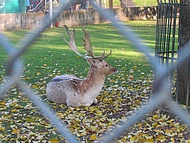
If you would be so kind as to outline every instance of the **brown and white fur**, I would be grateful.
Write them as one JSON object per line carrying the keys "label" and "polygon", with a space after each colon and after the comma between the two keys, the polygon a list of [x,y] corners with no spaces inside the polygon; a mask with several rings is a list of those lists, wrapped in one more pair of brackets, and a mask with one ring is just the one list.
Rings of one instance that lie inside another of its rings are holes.
{"label": "brown and white fur", "polygon": [[105,56],[105,52],[100,56],[96,57],[94,56],[92,47],[90,41],[90,37],[88,33],[83,29],[83,31],[85,35],[85,39],[83,39],[84,43],[84,47],[87,51],[86,55],[82,55],[78,53],[78,49],[75,42],[75,30],[71,31],[69,31],[67,26],[65,26],[65,28],[70,38],[70,40],[68,43],[64,37],[65,42],[69,45],[70,49],[72,50],[80,56],[84,57],[87,61],[89,63],[90,67],[87,77],[84,79],[80,79],[75,76],[71,75],[65,75],[57,76],[51,80],[48,84],[46,90],[47,99],[56,103],[65,103],[69,106],[89,106],[93,104],[91,103],[97,103],[97,99],[96,98],[99,94],[104,84],[105,78],[107,76],[117,71],[116,69],[107,63],[104,59],[110,55],[111,50],[109,54]]}
{"label": "brown and white fur", "polygon": [[99,59],[87,59],[89,64],[91,65],[87,78],[83,79],[80,79],[72,75],[65,75],[57,76],[50,81],[48,85],[46,90],[47,98],[51,101],[58,103],[65,103],[69,106],[89,106],[93,103],[97,104],[97,100],[96,98],[99,94],[104,84],[105,78],[105,76],[109,75],[117,71],[116,69],[103,60],[104,61],[100,61]]}

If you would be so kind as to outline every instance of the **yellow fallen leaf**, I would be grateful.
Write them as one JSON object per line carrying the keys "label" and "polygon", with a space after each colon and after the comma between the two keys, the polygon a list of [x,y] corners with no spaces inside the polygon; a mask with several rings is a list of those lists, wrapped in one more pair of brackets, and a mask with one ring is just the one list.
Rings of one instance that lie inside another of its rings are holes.
{"label": "yellow fallen leaf", "polygon": [[14,113],[18,111],[17,109],[12,109],[11,112]]}
{"label": "yellow fallen leaf", "polygon": [[96,134],[92,134],[90,137],[90,139],[95,140],[97,139],[97,135]]}
{"label": "yellow fallen leaf", "polygon": [[26,122],[34,122],[34,119],[32,118],[26,118]]}
{"label": "yellow fallen leaf", "polygon": [[164,131],[163,130],[159,130],[158,129],[154,130],[154,131],[160,134],[164,134]]}
{"label": "yellow fallen leaf", "polygon": [[175,133],[170,130],[166,130],[165,133],[165,135],[172,137],[176,135],[176,133]]}
{"label": "yellow fallen leaf", "polygon": [[32,88],[38,88],[38,85],[34,84],[33,86],[32,84]]}
{"label": "yellow fallen leaf", "polygon": [[60,143],[58,139],[56,137],[49,140],[51,141],[49,142],[54,143]]}
{"label": "yellow fallen leaf", "polygon": [[5,128],[1,126],[0,127],[0,131],[3,132],[4,132]]}
{"label": "yellow fallen leaf", "polygon": [[136,69],[137,67],[138,66],[133,66],[133,69]]}
{"label": "yellow fallen leaf", "polygon": [[130,136],[130,142],[134,142],[138,139],[137,138],[132,136],[131,138]]}
{"label": "yellow fallen leaf", "polygon": [[29,80],[31,78],[27,77],[22,78],[25,80]]}
{"label": "yellow fallen leaf", "polygon": [[102,115],[102,111],[97,111],[96,114],[97,115],[101,116]]}
{"label": "yellow fallen leaf", "polygon": [[135,101],[134,99],[134,103],[136,103],[138,105],[142,104],[140,103],[142,102],[136,99]]}
{"label": "yellow fallen leaf", "polygon": [[141,128],[142,128],[143,124],[142,126],[142,123],[139,123],[137,126]]}
{"label": "yellow fallen leaf", "polygon": [[153,118],[154,119],[158,119],[158,115],[154,115]]}
{"label": "yellow fallen leaf", "polygon": [[97,126],[92,126],[90,127],[92,131],[96,131],[97,130]]}
{"label": "yellow fallen leaf", "polygon": [[169,120],[169,123],[171,123],[175,121],[176,120],[173,119]]}
{"label": "yellow fallen leaf", "polygon": [[16,134],[20,132],[21,131],[17,129],[13,129],[12,132],[14,134]]}
{"label": "yellow fallen leaf", "polygon": [[153,138],[149,139],[145,139],[144,143],[154,143],[154,142]]}
{"label": "yellow fallen leaf", "polygon": [[178,138],[183,138],[183,133],[179,133],[178,136]]}
{"label": "yellow fallen leaf", "polygon": [[154,128],[159,124],[156,122],[152,124],[153,129]]}
{"label": "yellow fallen leaf", "polygon": [[40,75],[40,72],[35,73],[38,75]]}
{"label": "yellow fallen leaf", "polygon": [[171,140],[171,143],[175,143],[175,139],[173,138],[169,139]]}
{"label": "yellow fallen leaf", "polygon": [[132,80],[135,78],[131,75],[130,74],[128,78]]}
{"label": "yellow fallen leaf", "polygon": [[158,134],[156,137],[157,142],[158,141],[162,141],[166,139],[164,135],[162,134]]}
{"label": "yellow fallen leaf", "polygon": [[170,116],[165,115],[161,117],[165,120],[168,120]]}

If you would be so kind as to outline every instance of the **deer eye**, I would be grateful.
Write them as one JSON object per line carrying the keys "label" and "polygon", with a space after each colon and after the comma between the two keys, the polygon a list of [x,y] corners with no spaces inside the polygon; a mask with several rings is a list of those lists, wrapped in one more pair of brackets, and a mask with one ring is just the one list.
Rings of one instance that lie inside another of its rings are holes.
{"label": "deer eye", "polygon": [[105,67],[108,67],[110,65],[106,64]]}

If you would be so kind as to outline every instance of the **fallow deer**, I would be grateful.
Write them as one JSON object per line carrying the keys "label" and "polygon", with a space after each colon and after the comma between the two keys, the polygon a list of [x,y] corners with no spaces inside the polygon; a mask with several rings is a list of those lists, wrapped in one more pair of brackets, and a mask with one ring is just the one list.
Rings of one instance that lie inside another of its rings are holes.
{"label": "fallow deer", "polygon": [[76,76],[72,75],[65,75],[57,76],[51,80],[48,84],[46,89],[46,93],[48,100],[53,102],[60,103],[65,103],[69,106],[90,106],[94,103],[98,103],[96,98],[99,94],[103,86],[105,80],[105,76],[107,76],[117,71],[117,69],[108,64],[104,59],[109,56],[112,52],[112,51],[107,55],[105,55],[105,50],[101,56],[94,56],[93,50],[90,41],[90,37],[88,33],[83,28],[84,36],[85,34],[85,39],[81,39],[84,41],[84,47],[86,51],[86,55],[83,55],[78,52],[78,49],[75,42],[75,30],[69,30],[67,26],[65,26],[66,31],[70,37],[70,41],[68,42],[65,37],[63,37],[64,41],[69,45],[70,49],[80,56],[83,56],[87,61],[90,65],[90,68],[87,77],[84,79],[77,78]]}

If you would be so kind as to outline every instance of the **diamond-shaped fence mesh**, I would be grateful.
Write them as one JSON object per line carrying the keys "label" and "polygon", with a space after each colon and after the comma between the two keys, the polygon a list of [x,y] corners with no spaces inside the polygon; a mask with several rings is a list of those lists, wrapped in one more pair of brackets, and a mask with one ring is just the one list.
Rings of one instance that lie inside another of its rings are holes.
{"label": "diamond-shaped fence mesh", "polygon": [[[24,12],[25,8],[25,0],[20,1],[20,0],[17,1],[13,0],[0,0],[0,13],[13,13]],[[20,3],[20,10],[19,7],[19,1]]]}
{"label": "diamond-shaped fence mesh", "polygon": [[5,1],[4,0],[0,0],[0,13],[3,13],[5,5]]}
{"label": "diamond-shaped fence mesh", "polygon": [[[108,131],[107,133],[103,134],[101,139],[99,139],[99,142],[110,142],[121,135],[124,131],[128,130],[131,126],[140,120],[145,114],[150,112],[162,104],[168,107],[172,114],[174,114],[180,118],[184,123],[190,126],[190,118],[186,115],[185,111],[180,108],[178,104],[174,102],[171,96],[171,81],[167,78],[169,74],[174,70],[190,56],[190,44],[188,43],[185,47],[181,54],[184,54],[177,61],[171,64],[164,68],[162,64],[159,63],[159,57],[155,57],[151,52],[150,48],[145,45],[142,41],[128,26],[109,14],[109,11],[100,8],[96,2],[96,1],[91,0],[90,3],[98,12],[112,23],[124,37],[130,41],[138,50],[145,54],[154,70],[156,75],[157,75],[157,79],[154,84],[154,88],[151,100],[134,112],[134,113],[131,117],[115,126],[114,130]],[[69,2],[60,7],[54,15],[52,19],[46,18],[47,19],[43,26],[35,31],[28,34],[25,38],[21,40],[16,48],[11,44],[9,42],[3,34],[0,34],[0,43],[1,45],[7,53],[8,64],[7,67],[8,79],[4,82],[0,88],[0,98],[10,89],[12,85],[16,85],[32,102],[49,121],[57,128],[60,133],[67,141],[72,143],[79,142],[73,134],[69,130],[63,122],[57,117],[55,113],[39,96],[34,93],[32,89],[28,88],[28,85],[20,78],[24,67],[23,60],[21,56],[25,54],[30,44],[31,44],[39,37],[40,33],[44,31],[51,23],[51,21],[55,20],[63,10],[69,6]]]}

